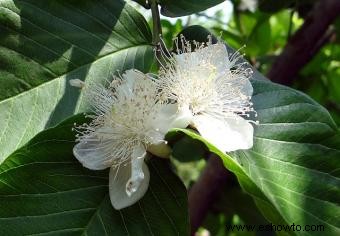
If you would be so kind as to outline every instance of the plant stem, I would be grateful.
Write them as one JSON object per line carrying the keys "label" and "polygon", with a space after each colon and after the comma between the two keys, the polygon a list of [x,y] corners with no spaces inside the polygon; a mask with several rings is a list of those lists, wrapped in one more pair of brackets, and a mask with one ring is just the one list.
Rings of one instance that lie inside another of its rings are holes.
{"label": "plant stem", "polygon": [[155,45],[157,45],[160,43],[160,39],[162,32],[161,24],[160,21],[160,17],[157,0],[151,0],[150,2],[152,15],[153,25],[153,42],[151,42]]}

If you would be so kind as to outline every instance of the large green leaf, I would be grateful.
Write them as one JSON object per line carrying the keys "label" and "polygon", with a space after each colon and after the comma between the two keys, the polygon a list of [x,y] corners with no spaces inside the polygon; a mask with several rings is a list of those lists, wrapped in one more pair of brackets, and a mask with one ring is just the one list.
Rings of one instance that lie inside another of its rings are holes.
{"label": "large green leaf", "polygon": [[49,129],[40,133],[27,144],[8,157],[0,167],[0,235],[34,235],[38,234],[49,235],[113,235],[117,236],[124,235],[189,235],[186,189],[180,180],[172,171],[167,160],[151,157],[148,163],[151,175],[149,188],[145,196],[138,202],[132,206],[119,211],[113,209],[108,196],[108,171],[92,171],[82,167],[80,163],[73,157],[72,152],[75,137],[71,129],[74,122],[80,123],[80,116],[76,116],[62,123],[54,128]]}
{"label": "large green leaf", "polygon": [[1,0],[0,8],[0,100],[13,95],[19,95],[0,101],[0,162],[16,149],[24,144],[37,133],[47,127],[51,127],[72,114],[84,110],[78,89],[69,86],[68,81],[72,79],[91,80],[102,80],[109,79],[118,70],[123,71],[129,68],[136,68],[147,72],[151,65],[153,56],[150,30],[144,18],[124,2],[119,0],[106,0],[102,1],[86,0],[82,1],[6,0]]}
{"label": "large green leaf", "polygon": [[169,0],[160,0],[158,1],[161,6],[161,13],[166,16],[173,17],[188,15],[202,11],[221,3],[225,0],[199,0],[201,1],[193,0],[175,0],[177,1]]}
{"label": "large green leaf", "polygon": [[[338,217],[340,213],[340,171],[340,149],[339,142],[334,142],[338,131],[328,112],[323,108],[305,95],[289,88],[266,81],[261,81],[253,79],[253,84],[255,92],[253,99],[260,123],[255,129],[254,146],[251,150],[233,152],[228,155],[222,153],[194,132],[187,130],[174,130],[167,136],[170,140],[177,132],[181,132],[206,144],[207,148],[221,157],[226,167],[237,176],[242,187],[253,196],[259,207],[267,218],[277,224],[323,225],[328,235],[340,235],[340,222]],[[309,232],[298,232],[303,235],[309,235]]]}
{"label": "large green leaf", "polygon": [[[273,83],[267,80],[263,80],[263,76],[256,72],[252,81],[254,89],[253,101],[255,110],[257,111],[260,124],[255,127],[254,145],[252,149],[234,152],[227,154],[222,153],[196,133],[189,130],[175,129],[167,135],[168,140],[179,139],[178,134],[184,134],[205,144],[208,149],[221,157],[226,167],[236,175],[242,187],[253,196],[258,206],[266,217],[276,224],[298,224],[302,226],[307,225],[323,225],[328,235],[340,235],[340,229],[340,149],[340,136],[339,131],[327,110],[322,107],[306,95],[293,89]],[[312,232],[303,231],[299,232],[295,231],[290,234],[309,235]],[[208,32],[195,26],[197,31],[203,32],[200,37]]]}

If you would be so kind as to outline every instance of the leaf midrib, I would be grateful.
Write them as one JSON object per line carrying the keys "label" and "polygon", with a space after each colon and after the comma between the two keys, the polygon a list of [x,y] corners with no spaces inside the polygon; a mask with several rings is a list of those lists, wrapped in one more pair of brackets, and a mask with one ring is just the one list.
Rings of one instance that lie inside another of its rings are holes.
{"label": "leaf midrib", "polygon": [[56,80],[61,78],[67,75],[68,74],[73,73],[78,70],[82,68],[92,64],[97,63],[102,60],[103,60],[107,57],[111,56],[113,54],[117,53],[134,48],[150,46],[150,47],[153,45],[149,44],[138,44],[140,45],[135,45],[123,48],[118,50],[104,55],[98,58],[94,61],[84,64],[72,70],[58,76],[59,77],[53,78],[49,81],[35,87],[29,90],[23,92],[19,94],[8,98],[4,100],[0,101],[0,105],[15,98],[17,98],[21,96],[23,96],[27,93],[28,93],[32,90],[37,89],[46,85],[46,87],[49,83],[53,83]]}

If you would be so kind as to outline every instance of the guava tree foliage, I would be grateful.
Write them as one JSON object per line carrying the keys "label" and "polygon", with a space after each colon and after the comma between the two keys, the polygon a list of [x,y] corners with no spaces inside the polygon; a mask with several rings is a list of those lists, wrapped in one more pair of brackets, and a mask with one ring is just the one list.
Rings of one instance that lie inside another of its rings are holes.
{"label": "guava tree foliage", "polygon": [[[0,235],[48,234],[60,235],[190,235],[190,220],[188,214],[187,190],[175,171],[170,160],[158,158],[148,153],[147,163],[150,173],[149,189],[141,200],[129,207],[116,211],[109,201],[108,170],[93,171],[83,167],[73,155],[72,150],[76,142],[74,123],[81,124],[90,120],[81,113],[88,111],[89,106],[80,89],[70,86],[68,81],[76,79],[90,83],[101,83],[111,79],[114,74],[121,73],[128,69],[137,69],[145,73],[150,72],[156,63],[152,33],[147,21],[132,7],[122,0],[85,1],[0,0],[0,207]],[[202,157],[198,150],[207,153],[213,153],[221,158],[225,167],[234,174],[243,190],[250,195],[265,218],[275,224],[324,225],[327,235],[340,235],[340,136],[338,128],[327,110],[306,95],[291,88],[270,82],[259,73],[254,73],[251,81],[254,91],[252,99],[259,123],[255,127],[253,148],[224,153],[192,129],[173,129],[165,135],[173,149],[172,158],[181,161],[196,160]],[[180,16],[202,11],[223,1],[218,0],[190,1],[171,1],[167,0],[149,1],[137,0],[143,7],[155,9],[159,3],[162,14],[169,16]],[[204,42],[210,33],[202,27],[192,26],[180,33],[188,39]],[[311,235],[311,232],[289,232],[298,235]]]}

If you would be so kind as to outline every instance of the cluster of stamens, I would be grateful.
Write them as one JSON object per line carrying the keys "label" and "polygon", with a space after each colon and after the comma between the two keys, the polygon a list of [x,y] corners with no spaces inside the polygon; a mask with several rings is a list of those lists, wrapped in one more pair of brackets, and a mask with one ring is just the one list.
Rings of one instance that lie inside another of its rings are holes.
{"label": "cluster of stamens", "polygon": [[237,51],[230,55],[228,59],[228,64],[223,61],[216,61],[214,51],[206,49],[209,47],[216,47],[217,51],[218,49],[226,46],[220,42],[214,45],[210,36],[207,43],[192,42],[186,41],[183,35],[179,39],[175,40],[175,53],[171,53],[165,49],[160,45],[156,54],[161,66],[159,77],[162,78],[161,83],[162,93],[166,94],[169,99],[177,102],[181,106],[188,106],[194,115],[206,113],[215,117],[220,118],[231,116],[235,114],[242,116],[249,117],[252,112],[256,118],[256,116],[251,99],[251,95],[244,93],[243,89],[248,84],[253,72],[247,62],[242,61],[242,55]]}
{"label": "cluster of stamens", "polygon": [[162,104],[158,99],[158,86],[155,80],[145,75],[143,79],[134,81],[135,84],[132,87],[120,77],[115,77],[108,87],[101,85],[90,84],[85,87],[85,97],[92,106],[92,114],[86,115],[92,119],[92,123],[80,125],[73,128],[77,131],[76,141],[80,142],[95,141],[100,142],[104,145],[106,153],[113,166],[120,165],[129,161],[134,147],[140,143],[144,144],[147,147],[151,142],[146,134],[149,131],[148,122],[154,120]]}

